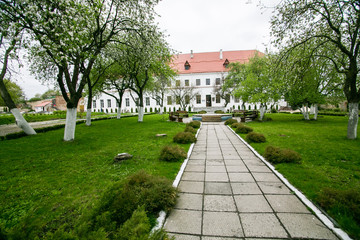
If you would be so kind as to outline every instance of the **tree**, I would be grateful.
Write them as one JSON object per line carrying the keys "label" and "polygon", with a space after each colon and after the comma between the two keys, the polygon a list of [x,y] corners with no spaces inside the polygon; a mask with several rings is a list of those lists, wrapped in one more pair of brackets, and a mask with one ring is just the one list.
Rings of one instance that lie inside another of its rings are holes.
{"label": "tree", "polygon": [[170,90],[172,93],[172,95],[175,100],[176,104],[180,105],[180,108],[185,111],[186,111],[188,106],[192,100],[194,100],[198,92],[195,92],[195,87],[193,86],[183,86],[179,85],[172,88]]}
{"label": "tree", "polygon": [[[353,0],[339,0],[335,1],[331,0],[287,0],[281,2],[277,7],[272,22],[272,33],[275,45],[279,47],[284,46],[288,46],[288,51],[284,52],[288,55],[292,51],[303,46],[312,41],[315,44],[307,45],[313,53],[312,56],[329,60],[336,71],[344,76],[343,81],[343,90],[348,101],[349,109],[349,117],[347,135],[348,139],[357,139],[358,109],[360,97],[360,87],[358,75],[360,68],[359,59],[360,39],[359,35],[360,27],[360,2]],[[322,52],[321,49],[328,49],[331,51]]]}
{"label": "tree", "polygon": [[89,78],[90,73],[95,61],[104,48],[118,36],[131,29],[135,30],[148,21],[152,21],[154,12],[153,8],[158,0],[129,1],[113,0],[93,1],[89,0],[81,1],[70,0],[58,1],[49,1],[31,0],[16,2],[9,0],[3,0],[0,8],[11,16],[20,19],[20,23],[31,35],[36,43],[32,45],[31,52],[33,63],[41,73],[56,79],[67,105],[67,113],[64,137],[65,142],[75,139],[76,114],[78,102],[82,95],[83,90]]}
{"label": "tree", "polygon": [[[225,101],[224,106],[226,108],[230,101],[230,95],[231,95],[233,90],[233,86],[232,86],[228,83],[226,84],[222,84],[216,85],[216,82],[213,89],[213,93],[216,95],[219,95],[221,99],[223,99]],[[224,76],[221,77],[223,83],[224,83]]]}
{"label": "tree", "polygon": [[[11,97],[11,98],[15,104],[18,104],[25,101],[24,100],[25,98],[24,93],[20,86],[15,83],[16,82],[11,82],[10,80],[4,79],[3,81],[5,86]],[[3,98],[0,95],[0,106],[6,106],[6,104]]]}
{"label": "tree", "polygon": [[20,48],[21,44],[23,28],[18,25],[18,19],[13,19],[8,17],[6,13],[0,8],[0,18],[2,22],[0,25],[0,62],[1,66],[0,73],[0,94],[1,98],[5,105],[9,108],[10,112],[14,115],[16,122],[17,126],[21,128],[27,135],[33,135],[37,133],[34,130],[27,122],[21,114],[19,110],[16,106],[17,99],[13,99],[19,94],[14,94],[13,90],[19,92],[15,86],[11,83],[5,80],[6,74],[8,71],[8,64],[10,60],[17,57],[17,49]]}
{"label": "tree", "polygon": [[61,92],[57,89],[53,88],[55,89],[50,89],[46,91],[46,92],[41,95],[41,98],[44,99],[55,98],[57,96],[61,95]]}

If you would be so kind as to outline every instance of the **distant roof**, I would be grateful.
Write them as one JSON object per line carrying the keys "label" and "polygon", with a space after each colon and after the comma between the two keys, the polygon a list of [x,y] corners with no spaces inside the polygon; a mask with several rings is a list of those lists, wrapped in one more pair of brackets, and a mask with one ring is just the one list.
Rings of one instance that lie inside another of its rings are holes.
{"label": "distant roof", "polygon": [[[262,56],[265,54],[256,50],[238,50],[236,51],[221,51],[217,52],[191,53],[182,54],[174,55],[173,64],[173,68],[178,71],[178,74],[196,73],[217,72],[223,72],[228,71],[224,64],[227,59],[229,63],[234,62],[238,62],[243,63],[248,62],[249,58],[254,57],[256,53]],[[188,62],[190,66],[187,71],[185,68],[185,63]]]}
{"label": "distant roof", "polygon": [[53,104],[52,103],[51,101],[46,101],[44,102],[43,102],[35,106],[36,107],[43,107],[49,104]]}

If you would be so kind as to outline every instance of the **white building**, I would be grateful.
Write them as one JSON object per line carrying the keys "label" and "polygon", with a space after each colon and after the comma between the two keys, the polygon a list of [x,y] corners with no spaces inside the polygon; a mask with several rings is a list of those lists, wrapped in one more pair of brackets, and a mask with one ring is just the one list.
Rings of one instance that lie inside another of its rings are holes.
{"label": "white building", "polygon": [[[210,112],[216,110],[231,111],[234,109],[243,109],[243,103],[238,99],[230,95],[230,101],[225,108],[225,100],[220,97],[215,91],[216,86],[221,86],[223,79],[228,75],[228,70],[227,65],[231,62],[236,62],[245,63],[256,54],[261,55],[265,55],[257,50],[221,51],[217,52],[196,53],[192,52],[187,54],[179,54],[174,56],[174,62],[173,69],[177,71],[178,75],[173,86],[193,86],[197,96],[191,100],[189,106],[191,111],[198,111],[203,110]],[[105,94],[103,94],[94,99],[92,107],[93,111],[116,112],[117,108],[116,100]],[[123,96],[122,107],[122,112],[136,112],[137,107],[130,93],[128,89]],[[164,100],[164,108],[166,108],[166,112],[177,110],[180,108],[170,90]],[[145,93],[144,100],[144,106],[145,112],[155,111],[161,108],[150,95]],[[245,109],[259,109],[259,104],[255,104],[245,103]],[[279,106],[286,106],[285,101],[277,104]],[[111,93],[117,95],[116,90]],[[135,92],[132,96],[137,97]]]}

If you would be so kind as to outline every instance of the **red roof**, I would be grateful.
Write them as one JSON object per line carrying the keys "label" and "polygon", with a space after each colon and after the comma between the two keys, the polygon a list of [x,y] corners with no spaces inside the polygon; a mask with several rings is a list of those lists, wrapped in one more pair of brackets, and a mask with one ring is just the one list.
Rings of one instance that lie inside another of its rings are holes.
{"label": "red roof", "polygon": [[[223,72],[229,70],[223,65],[226,59],[230,62],[238,62],[243,63],[248,62],[249,58],[254,57],[257,52],[261,56],[265,55],[257,50],[239,50],[237,51],[222,51],[222,59],[220,59],[220,51],[218,52],[193,53],[193,58],[191,58],[191,53],[174,55],[173,64],[173,68],[178,71],[178,74],[196,73],[217,72]],[[190,65],[190,69],[186,70],[184,65],[187,60]]]}
{"label": "red roof", "polygon": [[47,101],[43,102],[35,106],[36,107],[43,107],[47,105],[53,103],[50,101]]}

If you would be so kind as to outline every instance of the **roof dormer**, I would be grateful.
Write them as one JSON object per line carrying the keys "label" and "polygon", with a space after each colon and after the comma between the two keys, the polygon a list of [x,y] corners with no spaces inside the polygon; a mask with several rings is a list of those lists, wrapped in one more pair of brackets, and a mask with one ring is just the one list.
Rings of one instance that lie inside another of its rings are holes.
{"label": "roof dormer", "polygon": [[229,64],[229,63],[228,59],[226,59],[223,64],[224,67],[227,68]]}
{"label": "roof dormer", "polygon": [[184,65],[185,69],[185,70],[189,70],[191,66],[187,60]]}

